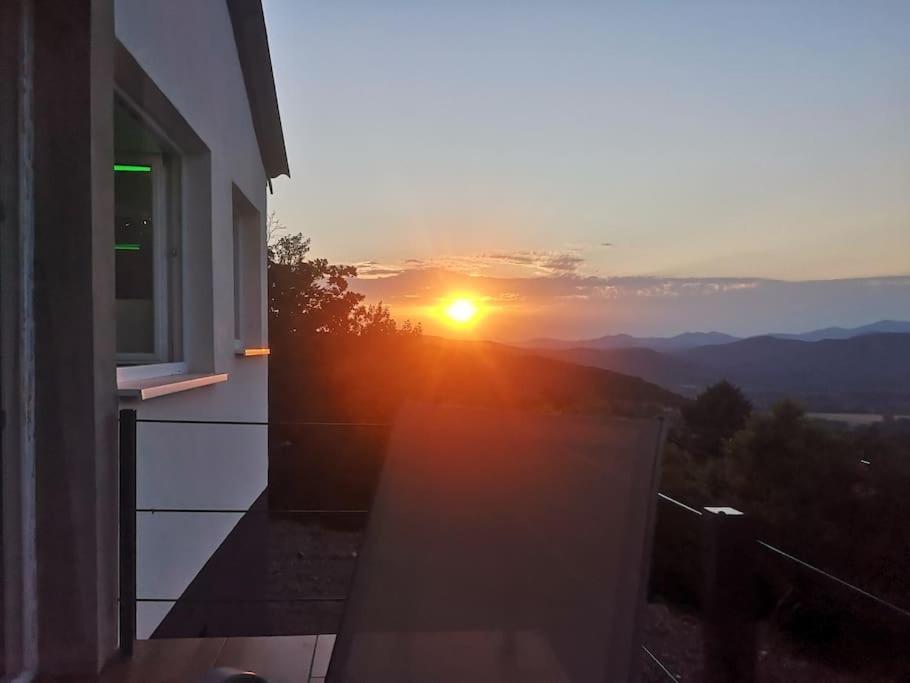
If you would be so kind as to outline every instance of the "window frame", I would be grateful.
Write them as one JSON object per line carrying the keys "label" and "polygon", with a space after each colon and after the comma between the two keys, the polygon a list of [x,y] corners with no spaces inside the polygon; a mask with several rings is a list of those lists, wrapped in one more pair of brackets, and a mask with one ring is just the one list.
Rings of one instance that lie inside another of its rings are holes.
{"label": "window frame", "polygon": [[266,262],[264,224],[259,210],[236,184],[232,184],[232,233],[233,255],[234,311],[234,329],[233,344],[235,355],[266,355],[262,354],[246,354],[251,349],[261,350],[265,339],[263,332],[263,295],[265,287]]}
{"label": "window frame", "polygon": [[152,298],[153,320],[153,352],[126,352],[116,351],[116,363],[121,367],[158,364],[176,360],[170,357],[172,348],[170,333],[172,316],[170,291],[170,255],[174,252],[171,246],[172,236],[169,197],[171,186],[169,181],[170,169],[164,154],[149,154],[125,153],[117,156],[115,149],[115,165],[128,164],[150,166],[152,179],[152,217],[153,283]]}
{"label": "window frame", "polygon": [[244,326],[246,316],[245,305],[245,279],[243,269],[244,230],[242,213],[237,207],[236,188],[232,193],[232,218],[233,242],[233,280],[234,302],[234,350],[242,349],[244,344]]}

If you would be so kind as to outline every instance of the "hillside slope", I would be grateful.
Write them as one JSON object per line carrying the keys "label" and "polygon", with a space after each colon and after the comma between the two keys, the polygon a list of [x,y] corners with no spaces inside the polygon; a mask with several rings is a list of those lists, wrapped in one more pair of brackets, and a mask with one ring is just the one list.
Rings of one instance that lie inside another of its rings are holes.
{"label": "hillside slope", "polygon": [[423,397],[436,401],[448,400],[461,403],[494,403],[506,405],[533,406],[586,411],[590,408],[616,406],[636,403],[672,406],[679,405],[683,400],[673,393],[638,377],[527,354],[502,345],[484,342],[441,341],[423,344],[418,372],[425,379],[417,393]]}
{"label": "hillside slope", "polygon": [[563,350],[540,350],[535,352],[546,357],[563,361],[635,376],[677,392],[691,393],[716,379],[716,372],[697,363],[668,353],[663,353],[645,348],[636,348],[605,350],[600,350],[585,348],[574,348]]}
{"label": "hillside slope", "polygon": [[910,391],[910,334],[868,334],[845,339],[829,339],[813,342],[768,337],[757,337],[722,345],[706,346],[679,352],[675,356],[711,369],[745,386],[757,388],[789,388],[811,391],[903,392]]}
{"label": "hillside slope", "polygon": [[691,348],[704,345],[721,344],[735,341],[741,338],[718,332],[687,332],[671,337],[638,337],[626,334],[609,335],[587,340],[569,341],[550,338],[540,338],[531,340],[521,345],[527,348],[558,350],[570,350],[584,348],[589,349],[608,350],[640,348],[649,349],[657,351],[673,351]]}
{"label": "hillside slope", "polygon": [[904,414],[910,412],[910,334],[867,334],[841,340],[804,341],[766,336],[666,353],[645,349],[626,349],[602,351],[590,349],[540,350],[535,352],[547,357],[637,376],[676,392],[690,396],[704,386],[724,378],[740,385],[757,404],[764,405],[784,397],[796,398],[813,410],[839,412],[894,412]]}
{"label": "hillside slope", "polygon": [[590,339],[572,341],[545,337],[530,340],[518,345],[524,348],[531,348],[543,350],[573,350],[582,348],[604,350],[640,348],[663,352],[675,352],[704,346],[726,344],[757,337],[771,337],[779,339],[810,341],[818,341],[832,339],[846,339],[873,334],[894,333],[903,334],[910,333],[910,321],[890,320],[882,320],[853,328],[838,327],[829,327],[798,333],[770,333],[743,338],[719,332],[688,332],[666,337],[638,337],[627,334],[616,334]]}
{"label": "hillside slope", "polygon": [[796,339],[804,341],[815,341],[835,339],[847,339],[863,335],[889,333],[899,333],[903,334],[910,333],[910,322],[894,320],[881,320],[873,323],[852,328],[836,327],[830,327],[797,334],[778,333],[771,336],[783,339]]}
{"label": "hillside slope", "polygon": [[685,398],[643,379],[601,369],[542,357],[514,348],[489,342],[455,341],[429,337],[412,340],[385,342],[367,339],[317,340],[288,352],[274,351],[270,364],[270,409],[273,419],[389,419],[402,402],[408,399],[468,405],[498,406],[562,412],[637,415],[652,414],[683,404]]}

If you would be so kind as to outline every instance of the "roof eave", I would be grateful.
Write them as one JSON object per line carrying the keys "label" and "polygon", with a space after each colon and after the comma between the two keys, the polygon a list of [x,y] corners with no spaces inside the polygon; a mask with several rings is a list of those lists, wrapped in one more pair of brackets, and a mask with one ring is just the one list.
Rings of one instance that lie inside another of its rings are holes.
{"label": "roof eave", "polygon": [[231,20],[255,131],[265,172],[269,179],[290,174],[273,73],[263,10],[261,0],[226,0]]}

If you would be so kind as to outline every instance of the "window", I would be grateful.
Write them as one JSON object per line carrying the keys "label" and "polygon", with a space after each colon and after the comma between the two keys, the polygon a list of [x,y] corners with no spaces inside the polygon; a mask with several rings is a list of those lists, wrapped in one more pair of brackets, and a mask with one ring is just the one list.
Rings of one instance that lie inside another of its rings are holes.
{"label": "window", "polygon": [[262,327],[263,305],[262,300],[265,254],[263,228],[260,222],[260,214],[235,185],[233,191],[233,266],[234,298],[234,331],[235,349],[240,350],[250,347],[260,346],[263,342]]}
{"label": "window", "polygon": [[172,314],[169,293],[171,258],[177,251],[171,247],[169,179],[170,154],[136,113],[119,104],[115,108],[115,162],[114,167],[115,245],[116,346],[119,364],[159,363],[174,360],[171,327]]}
{"label": "window", "polygon": [[117,350],[122,359],[147,360],[164,360],[166,336],[163,332],[161,310],[166,300],[166,279],[163,275],[164,255],[162,251],[163,241],[159,224],[164,221],[162,180],[163,170],[161,161],[144,158],[119,159],[133,163],[115,163],[115,237]]}
{"label": "window", "polygon": [[233,217],[233,274],[234,296],[234,333],[235,347],[242,348],[243,344],[242,318],[244,317],[242,297],[243,290],[242,281],[243,277],[242,270],[242,258],[244,245],[242,219],[237,204],[237,200],[235,195]]}

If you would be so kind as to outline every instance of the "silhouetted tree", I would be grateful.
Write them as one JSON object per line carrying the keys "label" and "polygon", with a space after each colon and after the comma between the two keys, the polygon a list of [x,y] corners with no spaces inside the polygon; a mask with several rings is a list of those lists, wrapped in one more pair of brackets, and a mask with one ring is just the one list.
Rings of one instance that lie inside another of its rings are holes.
{"label": "silhouetted tree", "polygon": [[358,274],[354,266],[332,264],[325,258],[310,258],[310,240],[299,234],[279,234],[285,229],[271,215],[269,219],[268,285],[269,338],[273,354],[269,366],[269,412],[278,419],[325,418],[371,419],[379,415],[390,415],[400,400],[401,389],[397,387],[398,378],[404,374],[400,369],[408,366],[402,360],[421,339],[421,327],[408,322],[397,324],[388,308],[381,303],[366,305],[363,295],[350,289],[349,280]]}
{"label": "silhouetted tree", "polygon": [[420,326],[405,322],[400,328],[391,315],[389,309],[381,304],[363,305],[363,295],[350,290],[348,279],[358,275],[355,266],[330,264],[325,258],[307,258],[310,250],[310,240],[298,233],[275,238],[274,234],[282,229],[270,216],[270,232],[274,238],[268,250],[268,279],[270,335],[274,342],[292,341],[321,334],[379,337],[385,335],[420,335]]}
{"label": "silhouetted tree", "polygon": [[727,381],[723,380],[705,389],[694,401],[683,408],[681,412],[688,434],[691,438],[691,448],[698,454],[717,456],[721,454],[724,443],[738,431],[744,427],[752,411],[752,405],[739,388]]}
{"label": "silhouetted tree", "polygon": [[804,528],[809,522],[819,528],[833,519],[833,506],[846,499],[845,492],[849,491],[849,480],[855,475],[857,458],[847,458],[848,440],[841,434],[807,418],[801,407],[792,401],[784,400],[775,404],[768,413],[755,415],[742,430],[737,433],[728,446],[728,484],[736,497],[751,508],[760,506],[769,521],[780,527]]}

